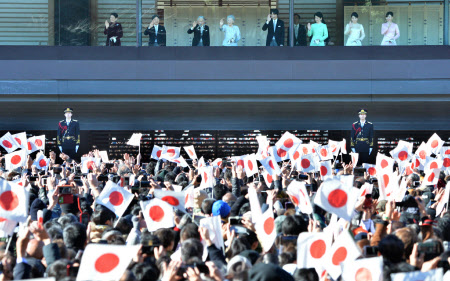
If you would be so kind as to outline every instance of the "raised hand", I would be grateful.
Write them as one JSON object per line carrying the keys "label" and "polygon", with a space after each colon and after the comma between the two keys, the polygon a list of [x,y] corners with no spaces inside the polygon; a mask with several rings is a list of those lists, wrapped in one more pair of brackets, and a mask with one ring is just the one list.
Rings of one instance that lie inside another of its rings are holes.
{"label": "raised hand", "polygon": [[268,23],[271,19],[271,14],[268,14],[267,19]]}
{"label": "raised hand", "polygon": [[192,28],[193,27],[194,29],[197,25],[197,21],[194,21],[193,24]]}
{"label": "raised hand", "polygon": [[307,27],[308,31],[311,30],[311,24],[309,23],[308,22]]}
{"label": "raised hand", "polygon": [[109,24],[108,20],[105,20],[105,28],[108,29],[109,28]]}
{"label": "raised hand", "polygon": [[223,17],[220,21],[220,26],[222,27],[224,24],[224,19]]}

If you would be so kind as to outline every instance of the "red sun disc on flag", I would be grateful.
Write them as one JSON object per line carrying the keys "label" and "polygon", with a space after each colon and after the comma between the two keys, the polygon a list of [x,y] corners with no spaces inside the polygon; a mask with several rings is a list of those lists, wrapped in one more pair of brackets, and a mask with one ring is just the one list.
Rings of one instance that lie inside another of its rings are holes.
{"label": "red sun disc on flag", "polygon": [[428,182],[433,182],[433,181],[435,177],[435,175],[433,171],[428,178]]}
{"label": "red sun disc on flag", "polygon": [[450,167],[450,158],[444,158],[443,162],[443,166],[447,168]]}
{"label": "red sun disc on flag", "polygon": [[389,175],[385,174],[383,176],[384,185],[386,188],[389,184],[389,179],[390,181]]}
{"label": "red sun disc on flag", "polygon": [[16,165],[20,163],[22,159],[20,155],[14,155],[11,159],[11,163],[14,165]]}
{"label": "red sun disc on flag", "polygon": [[6,219],[2,217],[0,217],[0,223],[6,221]]}
{"label": "red sun disc on flag", "polygon": [[86,165],[89,170],[93,170],[95,165],[94,161],[91,160],[87,162]]}
{"label": "red sun disc on flag", "polygon": [[399,160],[403,161],[407,159],[408,155],[408,153],[406,151],[402,151],[398,153],[398,156]]}
{"label": "red sun disc on flag", "polygon": [[297,197],[292,195],[293,196],[290,196],[291,199],[294,205],[297,206],[299,205],[299,201],[298,201]]}
{"label": "red sun disc on flag", "polygon": [[250,170],[253,170],[253,164],[251,160],[248,160],[247,164]]}
{"label": "red sun disc on flag", "polygon": [[309,168],[310,166],[310,161],[307,159],[302,159],[301,161],[301,165],[303,169]]}
{"label": "red sun disc on flag", "polygon": [[299,191],[302,196],[304,199],[305,205],[308,205],[308,201],[306,200],[306,196],[301,188]]}
{"label": "red sun disc on flag", "polygon": [[20,139],[16,137],[15,140],[20,146],[21,144],[21,140]]}
{"label": "red sun disc on flag", "polygon": [[188,149],[189,155],[192,156],[194,155],[193,151],[190,149]]}
{"label": "red sun disc on flag", "polygon": [[347,249],[344,247],[339,247],[335,252],[332,257],[332,262],[335,266],[339,266],[341,262],[345,261],[345,260],[347,256]]}
{"label": "red sun disc on flag", "polygon": [[381,162],[381,164],[380,164],[382,169],[386,168],[386,166],[387,168],[389,164],[387,160],[383,159]]}
{"label": "red sun disc on flag", "polygon": [[376,169],[374,167],[370,167],[368,170],[369,175],[374,176],[375,176],[376,172]]}
{"label": "red sun disc on flag", "polygon": [[237,161],[237,166],[240,166],[244,168],[244,162],[242,159]]}
{"label": "red sun disc on flag", "polygon": [[100,273],[107,273],[111,271],[118,266],[118,265],[120,261],[119,257],[115,254],[111,253],[101,255],[99,258],[98,257],[95,263],[95,270],[99,272]]}
{"label": "red sun disc on flag", "polygon": [[164,217],[164,211],[160,206],[154,205],[156,206],[152,206],[149,211],[149,215],[152,220],[156,222],[160,222]]}
{"label": "red sun disc on flag", "polygon": [[296,151],[293,156],[294,159],[292,160],[297,160],[299,158],[300,154],[298,151]]}
{"label": "red sun disc on flag", "polygon": [[419,153],[419,157],[422,159],[426,159],[426,152],[423,150],[422,149]]}
{"label": "red sun disc on flag", "polygon": [[280,157],[285,157],[287,155],[287,151],[281,148],[280,147],[277,151],[277,155]]}
{"label": "red sun disc on flag", "polygon": [[431,144],[431,147],[434,148],[438,147],[439,143],[438,140],[433,140]]}
{"label": "red sun disc on flag", "polygon": [[220,162],[217,162],[217,166],[219,166],[219,168],[222,164],[222,161],[218,161]]}
{"label": "red sun disc on flag", "polygon": [[450,149],[448,149],[443,153],[446,155],[450,154]]}
{"label": "red sun disc on flag", "polygon": [[11,142],[10,142],[7,140],[3,140],[2,144],[3,144],[4,147],[8,148],[12,148],[12,146]]}
{"label": "red sun disc on flag", "polygon": [[162,150],[158,150],[156,153],[157,157],[160,158],[161,156]]}
{"label": "red sun disc on flag", "polygon": [[419,167],[420,165],[420,161],[417,159],[416,158],[415,167]]}
{"label": "red sun disc on flag", "polygon": [[41,147],[43,145],[42,140],[38,139],[37,140],[36,138],[35,143],[37,147]]}
{"label": "red sun disc on flag", "polygon": [[122,204],[124,199],[122,194],[121,193],[117,191],[114,191],[110,193],[109,198],[109,202],[114,206],[118,206]]}
{"label": "red sun disc on flag", "polygon": [[160,199],[163,201],[164,201],[173,206],[178,206],[179,204],[179,200],[176,198],[172,196],[165,196]]}
{"label": "red sun disc on flag", "polygon": [[206,172],[204,172],[203,177],[205,184],[208,180],[208,176]]}
{"label": "red sun disc on flag", "polygon": [[373,281],[372,276],[372,275],[369,269],[362,267],[357,270],[355,274],[355,280],[362,281]]}
{"label": "red sun disc on flag", "polygon": [[328,196],[328,201],[331,206],[335,208],[340,208],[346,205],[347,201],[347,193],[344,191],[340,189],[336,189],[332,191],[331,191]]}
{"label": "red sun disc on flag", "polygon": [[274,228],[274,219],[271,217],[270,217],[266,219],[264,223],[264,230],[267,235],[269,235],[273,232]]}
{"label": "red sun disc on flag", "polygon": [[294,143],[292,139],[290,138],[286,140],[285,140],[283,144],[286,148],[290,148],[292,147]]}
{"label": "red sun disc on flag", "polygon": [[271,159],[269,162],[269,166],[272,167],[270,168],[274,170],[275,168],[274,169],[274,165]]}
{"label": "red sun disc on flag", "polygon": [[328,172],[327,167],[323,166],[320,167],[320,172],[321,176],[325,176]]}
{"label": "red sun disc on flag", "polygon": [[320,239],[313,242],[310,247],[310,254],[313,258],[318,259],[322,258],[326,251],[326,244],[324,240]]}
{"label": "red sun disc on flag", "polygon": [[174,157],[175,155],[175,149],[169,149],[168,148],[167,153],[169,156],[170,157]]}
{"label": "red sun disc on flag", "polygon": [[271,175],[269,173],[267,176],[267,180],[269,183],[270,184],[271,184],[273,180]]}
{"label": "red sun disc on flag", "polygon": [[4,191],[0,196],[0,207],[5,210],[7,211],[11,211],[15,209],[19,204],[19,199],[17,195],[12,191]]}
{"label": "red sun disc on flag", "polygon": [[46,163],[45,159],[41,159],[39,162],[39,166],[41,167],[45,167],[47,165],[47,161]]}
{"label": "red sun disc on flag", "polygon": [[27,147],[28,145],[28,150],[32,150],[32,146],[30,142],[28,142],[28,143]]}
{"label": "red sun disc on flag", "polygon": [[321,156],[326,157],[327,155],[327,150],[324,148],[322,148],[320,152]]}
{"label": "red sun disc on flag", "polygon": [[436,162],[432,162],[430,165],[430,169],[437,169],[438,168],[438,164]]}
{"label": "red sun disc on flag", "polygon": [[333,154],[335,151],[336,153],[337,147],[335,145],[333,145],[331,146]]}
{"label": "red sun disc on flag", "polygon": [[302,149],[303,154],[306,154],[304,155],[308,154],[308,150],[307,147],[304,146]]}

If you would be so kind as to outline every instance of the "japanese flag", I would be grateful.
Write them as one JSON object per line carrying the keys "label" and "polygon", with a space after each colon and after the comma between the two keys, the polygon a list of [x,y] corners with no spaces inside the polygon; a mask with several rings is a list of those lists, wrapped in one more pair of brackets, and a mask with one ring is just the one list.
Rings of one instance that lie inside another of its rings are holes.
{"label": "japanese flag", "polygon": [[198,159],[193,145],[189,146],[185,146],[183,147],[186,152],[190,158],[191,159]]}
{"label": "japanese flag", "polygon": [[323,232],[313,233],[315,232],[303,232],[298,236],[297,243],[297,268],[316,268],[316,272],[321,272],[321,268],[325,260],[326,254],[331,248],[332,241],[332,237],[331,233]]}
{"label": "japanese flag", "polygon": [[6,179],[0,178],[0,217],[18,222],[25,222],[28,216],[28,201],[29,197],[28,193],[28,189],[21,186],[17,183],[12,182],[8,182]]}
{"label": "japanese flag", "polygon": [[257,160],[263,159],[267,157],[268,157],[268,150],[270,146],[270,142],[267,138],[266,136],[257,136],[256,139],[258,143],[258,150],[256,154],[257,158]]}
{"label": "japanese flag", "polygon": [[175,159],[169,160],[171,162],[176,163],[180,166],[183,167],[187,167],[189,166],[185,159],[184,160],[183,156],[180,155],[179,158]]}
{"label": "japanese flag", "polygon": [[236,163],[236,167],[237,167],[241,166],[243,170],[244,168],[245,170],[245,157],[248,155],[243,155],[239,156],[235,156],[231,158],[233,162],[234,161]]}
{"label": "japanese flag", "polygon": [[27,154],[30,154],[34,152],[38,149],[35,143],[36,139],[36,137],[34,136],[27,139]]}
{"label": "japanese flag", "polygon": [[395,191],[399,188],[398,183],[399,178],[396,173],[392,172],[383,172],[382,174],[378,176],[379,186],[379,190],[380,194],[379,196],[380,200],[386,200],[391,198]]}
{"label": "japanese flag", "polygon": [[347,154],[346,141],[345,137],[340,143],[340,147],[341,151],[343,154]]}
{"label": "japanese flag", "polygon": [[377,172],[380,173],[386,171],[392,172],[393,170],[394,160],[391,158],[384,155],[385,154],[378,153],[376,159],[376,164]]}
{"label": "japanese flag", "polygon": [[26,132],[22,132],[12,135],[12,136],[16,142],[22,149],[27,150],[27,139]]}
{"label": "japanese flag", "polygon": [[336,179],[331,179],[333,180],[324,181],[319,188],[315,197],[314,203],[322,208],[327,211],[333,213],[342,218],[348,221],[350,221],[354,213],[354,207],[356,202],[358,198],[359,193],[357,189],[350,185],[343,185],[340,181]]}
{"label": "japanese flag", "polygon": [[338,156],[339,154],[340,146],[340,142],[331,140],[329,140],[328,143],[328,147],[330,148],[330,152],[331,152],[333,156]]}
{"label": "japanese flag", "polygon": [[82,258],[76,280],[78,281],[91,280],[119,280],[129,265],[133,258],[137,253],[141,245],[132,246],[104,244],[88,244],[85,249]]}
{"label": "japanese flag", "polygon": [[268,171],[264,169],[262,173],[264,179],[267,186],[268,187],[270,187],[273,181],[273,179],[272,175],[271,175],[267,172]]}
{"label": "japanese flag", "polygon": [[328,145],[325,145],[317,147],[316,152],[319,157],[320,160],[323,161],[331,159],[333,159],[333,154],[331,151],[330,147]]}
{"label": "japanese flag", "polygon": [[302,152],[301,144],[299,144],[295,149],[291,149],[289,152],[289,158],[294,164],[299,159],[302,154],[303,156],[303,150]]}
{"label": "japanese flag", "polygon": [[431,153],[438,154],[443,146],[444,144],[444,142],[435,132],[429,139],[426,144],[428,148]]}
{"label": "japanese flag", "polygon": [[372,194],[373,188],[373,184],[367,183],[367,182],[363,184],[360,189],[360,193],[359,197],[364,197],[368,194]]}
{"label": "japanese flag", "polygon": [[281,158],[281,160],[285,160],[289,158],[289,152],[291,149],[294,150],[296,149],[298,145],[302,143],[302,141],[292,134],[286,131],[283,135],[277,142],[275,145],[276,149],[276,152],[275,150],[276,155],[273,154],[278,163],[278,158]]}
{"label": "japanese flag", "polygon": [[154,192],[154,198],[158,198],[167,203],[173,207],[178,209],[184,212],[186,212],[185,207],[186,202],[187,204],[188,197],[187,197],[185,192],[165,191],[164,191],[160,189],[155,189]]}
{"label": "japanese flag", "polygon": [[438,183],[440,170],[438,169],[435,169],[427,171],[423,180],[423,184],[426,185],[435,185]]}
{"label": "japanese flag", "polygon": [[17,222],[12,220],[10,220],[0,217],[0,236],[1,238],[5,238],[13,235]]}
{"label": "japanese flag", "polygon": [[274,243],[277,235],[275,227],[274,219],[273,215],[272,206],[269,204],[269,208],[260,216],[256,219],[256,223],[255,227],[258,238],[262,246],[264,252],[268,252],[270,250]]}
{"label": "japanese flag", "polygon": [[193,185],[189,185],[184,189],[185,197],[185,201],[184,199],[185,204],[185,208],[193,208],[194,206],[194,202],[197,188],[196,190]]}
{"label": "japanese flag", "polygon": [[447,281],[444,277],[443,268],[438,268],[436,269],[430,270],[425,272],[419,271],[408,272],[400,273],[394,273],[390,274],[390,277],[391,281]]}
{"label": "japanese flag", "polygon": [[295,206],[299,208],[302,213],[308,214],[312,214],[313,212],[312,203],[311,205],[310,199],[307,192],[305,184],[302,182],[297,181],[293,180],[289,185],[287,189],[287,193],[291,199],[291,200]]}
{"label": "japanese flag", "polygon": [[310,139],[310,143],[309,144],[311,149],[311,153],[316,153],[316,148],[320,146],[319,144],[311,140]]}
{"label": "japanese flag", "polygon": [[260,161],[260,162],[268,173],[272,176],[276,174],[277,175],[281,174],[281,170],[278,165],[273,156],[270,156],[266,158],[258,161]]}
{"label": "japanese flag", "polygon": [[96,203],[104,206],[115,213],[119,217],[121,217],[128,207],[132,201],[134,197],[132,193],[125,189],[121,187],[117,184],[109,180],[105,185],[105,186],[101,193],[96,200]]}
{"label": "japanese flag", "polygon": [[444,157],[449,156],[450,156],[450,147],[448,146],[444,146],[446,147],[442,147],[440,150],[439,154]]}
{"label": "japanese flag", "polygon": [[423,165],[420,161],[420,160],[417,156],[413,156],[411,160],[411,164],[410,165],[411,169],[415,169],[424,170],[424,166]]}
{"label": "japanese flag", "polygon": [[320,162],[320,170],[319,168],[321,178],[323,181],[334,178],[333,177],[332,172],[331,160],[326,161]]}
{"label": "japanese flag", "polygon": [[441,169],[443,165],[443,160],[434,158],[432,157],[426,157],[426,160],[424,166],[425,167],[424,171],[426,172],[430,170],[437,169]]}
{"label": "japanese flag", "polygon": [[396,148],[393,150],[389,152],[393,159],[397,161],[398,162],[406,161],[410,159],[412,155],[412,143],[407,142],[400,140]]}
{"label": "japanese flag", "polygon": [[407,191],[407,182],[405,178],[401,181],[401,182],[398,190],[394,192],[394,200],[397,202],[401,202],[403,199]]}
{"label": "japanese flag", "polygon": [[41,152],[39,152],[36,156],[36,157],[35,161],[33,165],[35,165],[37,169],[47,169],[50,162],[50,160],[46,158],[44,154]]}
{"label": "japanese flag", "polygon": [[214,216],[210,217],[204,218],[199,221],[199,226],[202,227],[207,228],[209,231],[210,238],[212,242],[217,248],[218,249],[225,249],[224,242],[222,234],[222,226],[221,217],[219,216]]}
{"label": "japanese flag", "polygon": [[140,142],[142,137],[142,134],[140,133],[133,133],[130,139],[128,140],[127,145],[136,146],[140,146]]}
{"label": "japanese flag", "polygon": [[439,158],[441,159],[443,164],[442,167],[443,170],[446,171],[447,174],[450,174],[450,155],[447,155],[444,157]]}
{"label": "japanese flag", "polygon": [[303,155],[314,153],[312,151],[312,146],[309,144],[300,144],[297,149],[297,151],[301,151],[300,156]]}
{"label": "japanese flag", "polygon": [[26,163],[27,159],[27,155],[25,150],[21,150],[5,155],[5,163],[6,169],[10,171],[13,169],[24,166]]}
{"label": "japanese flag", "polygon": [[198,165],[198,169],[200,169],[207,166],[206,165],[204,158],[203,157],[203,156],[198,160],[197,167]]}
{"label": "japanese flag", "polygon": [[[447,205],[450,198],[450,181],[448,184],[447,182],[445,189],[444,194],[440,199],[436,208],[436,217],[438,217],[442,212],[445,206]],[[448,209],[448,206],[447,207]]]}
{"label": "japanese flag", "polygon": [[162,152],[162,147],[158,146],[159,145],[154,145],[153,149],[152,150],[151,158],[156,159],[154,160],[159,160],[161,156]]}
{"label": "japanese flag", "polygon": [[88,173],[90,169],[92,171],[93,171],[95,166],[96,167],[98,168],[100,165],[101,160],[100,158],[90,157],[81,157],[82,166],[81,169],[82,173]]}
{"label": "japanese flag", "polygon": [[19,148],[20,148],[20,146],[9,132],[8,132],[0,138],[0,145],[9,153],[10,153]]}
{"label": "japanese flag", "polygon": [[245,163],[245,170],[247,177],[250,177],[258,173],[258,168],[255,154],[248,154],[250,155],[246,155],[244,159]]}
{"label": "japanese flag", "polygon": [[289,155],[288,151],[286,151],[280,148],[278,148],[275,146],[271,146],[269,149],[269,154],[277,161],[275,162],[280,162],[284,160],[289,159]]}
{"label": "japanese flag", "polygon": [[415,153],[415,155],[419,160],[420,161],[425,161],[427,156],[429,156],[431,155],[431,151],[429,147],[424,143],[426,142],[422,142],[420,146],[417,149]]}
{"label": "japanese flag", "polygon": [[316,170],[315,163],[315,158],[314,154],[308,154],[302,156],[297,163],[297,169],[302,171],[308,173],[314,172]]}
{"label": "japanese flag", "polygon": [[366,170],[366,173],[372,177],[376,177],[377,174],[376,165],[366,164],[368,163],[363,163],[363,168],[367,169]]}
{"label": "japanese flag", "polygon": [[165,202],[157,198],[155,198],[149,201],[140,201],[141,208],[146,222],[148,231],[152,232],[157,230],[161,228],[171,228],[175,226],[174,221],[174,215],[172,206]]}
{"label": "japanese flag", "polygon": [[201,174],[202,180],[200,186],[200,188],[207,188],[214,187],[216,183],[215,181],[214,174],[214,168],[211,166],[206,166],[199,169],[200,176]]}
{"label": "japanese flag", "polygon": [[[248,194],[249,202],[252,216],[252,220],[255,224],[258,220],[258,218],[261,218],[263,214],[261,208],[257,193],[256,189],[252,188],[248,188]],[[270,205],[270,209],[272,208]]]}
{"label": "japanese flag", "polygon": [[359,153],[355,153],[351,152],[350,154],[351,158],[351,161],[353,165],[353,167],[356,167],[358,163],[359,157]]}
{"label": "japanese flag", "polygon": [[222,158],[216,158],[218,159],[214,160],[212,164],[214,168],[220,168],[220,167],[222,164],[223,163]]}
{"label": "japanese flag", "polygon": [[341,274],[341,263],[350,263],[355,261],[361,254],[361,253],[358,247],[355,243],[353,239],[350,235],[348,231],[343,231],[337,238],[333,244],[325,259],[325,267],[328,272],[332,278],[336,280]]}
{"label": "japanese flag", "polygon": [[383,257],[374,257],[372,258],[359,259],[354,261],[348,261],[343,263],[342,279],[346,281],[359,281],[364,280],[381,281],[383,273]]}
{"label": "japanese flag", "polygon": [[35,138],[34,140],[34,144],[38,151],[39,150],[45,150],[45,135],[40,135],[42,136],[37,136],[33,137]]}
{"label": "japanese flag", "polygon": [[180,154],[180,148],[178,147],[171,146],[167,146],[163,145],[161,156],[161,158],[169,160],[175,159],[179,158]]}

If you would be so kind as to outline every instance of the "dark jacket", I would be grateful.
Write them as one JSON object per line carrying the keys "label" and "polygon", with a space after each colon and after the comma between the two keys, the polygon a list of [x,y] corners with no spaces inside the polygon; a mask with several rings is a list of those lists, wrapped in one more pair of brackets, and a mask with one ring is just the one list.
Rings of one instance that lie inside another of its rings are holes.
{"label": "dark jacket", "polygon": [[192,41],[192,46],[197,46],[199,43],[201,37],[203,44],[203,46],[210,46],[210,40],[209,27],[206,25],[204,25],[203,35],[202,33],[201,35],[201,28],[199,25],[195,25],[197,26],[193,29],[189,28],[187,31],[188,34],[190,34],[194,33],[194,37]]}
{"label": "dark jacket", "polygon": [[[120,23],[113,23],[115,24],[110,24],[108,29],[107,30],[105,26],[104,33],[106,36],[107,34],[106,45],[107,46],[121,46],[121,42],[120,38],[124,37],[123,36],[123,32],[122,27]],[[113,37],[116,36],[116,42],[110,40],[111,37]]]}
{"label": "dark jacket", "polygon": [[153,45],[155,43],[155,39],[157,39],[157,41],[158,45],[162,46],[166,46],[166,30],[164,26],[160,25],[158,25],[158,31],[156,35],[155,29],[154,25],[151,29],[148,28],[145,30],[144,35],[149,35],[149,46]]}
{"label": "dark jacket", "polygon": [[284,27],[284,23],[281,19],[277,19],[277,25],[274,33],[274,29],[273,20],[272,18],[268,24],[267,25],[267,21],[263,26],[262,29],[263,31],[268,30],[268,32],[266,42],[266,46],[270,46],[273,37],[275,36],[275,39],[278,46],[283,45],[284,45],[284,34],[285,32]]}
{"label": "dark jacket", "polygon": [[[294,29],[294,46],[307,46],[307,41],[306,37],[307,33],[306,28],[304,25],[299,24],[299,26],[297,34],[295,34],[295,26]],[[290,45],[290,35],[288,38],[288,45]]]}
{"label": "dark jacket", "polygon": [[61,120],[58,125],[57,138],[57,145],[60,146],[64,144],[80,145],[80,131],[79,124],[77,120],[71,120],[69,124],[70,125],[67,125],[66,120]]}
{"label": "dark jacket", "polygon": [[369,148],[373,148],[373,140],[374,136],[373,131],[373,125],[371,122],[365,121],[364,125],[361,129],[361,125],[360,121],[359,121],[352,123],[351,142],[351,148],[355,148],[355,151],[359,153],[360,152],[369,152]]}

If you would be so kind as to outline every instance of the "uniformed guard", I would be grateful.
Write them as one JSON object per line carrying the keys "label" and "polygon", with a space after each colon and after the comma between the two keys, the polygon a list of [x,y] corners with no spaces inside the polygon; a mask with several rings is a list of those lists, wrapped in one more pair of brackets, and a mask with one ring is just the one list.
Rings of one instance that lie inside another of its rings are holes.
{"label": "uniformed guard", "polygon": [[60,121],[58,125],[57,138],[57,144],[61,152],[67,154],[73,160],[79,148],[80,142],[80,133],[79,124],[77,120],[71,120],[72,116],[73,110],[72,108],[65,108],[64,113],[66,119]]}
{"label": "uniformed guard", "polygon": [[368,163],[369,157],[373,149],[373,140],[374,136],[373,131],[373,123],[366,121],[367,110],[362,109],[358,112],[360,120],[352,124],[351,141],[351,148],[353,152],[359,153],[359,158],[358,163],[362,164],[363,163]]}

